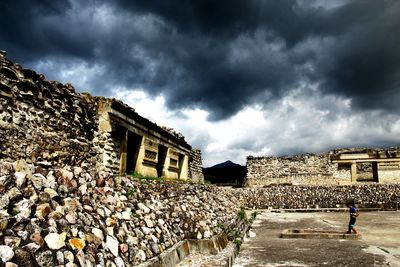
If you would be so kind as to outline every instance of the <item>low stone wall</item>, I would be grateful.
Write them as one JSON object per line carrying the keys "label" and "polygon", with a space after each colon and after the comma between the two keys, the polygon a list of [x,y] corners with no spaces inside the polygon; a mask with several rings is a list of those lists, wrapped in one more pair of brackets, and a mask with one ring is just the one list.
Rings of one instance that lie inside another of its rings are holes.
{"label": "low stone wall", "polygon": [[350,182],[350,173],[349,168],[341,169],[337,165],[330,162],[329,153],[316,155],[312,154],[297,155],[290,157],[255,157],[249,156],[246,163],[247,173],[245,184],[248,187],[260,187],[272,184],[289,184],[298,185],[302,184],[315,185],[331,184],[332,185],[345,184]]}
{"label": "low stone wall", "polygon": [[398,209],[400,205],[400,185],[396,184],[365,184],[363,185],[335,186],[272,186],[264,188],[242,189],[236,189],[235,193],[239,199],[240,204],[247,208],[255,208],[260,209],[271,208],[280,209],[278,208],[289,209],[318,208],[332,208],[345,207],[346,200],[351,199],[355,199],[358,206],[366,208]]}
{"label": "low stone wall", "polygon": [[34,166],[21,160],[11,163],[0,160],[0,247],[2,259],[0,265],[5,261],[13,262],[21,266],[74,266],[78,265],[83,266],[135,266],[155,256],[184,239],[196,239],[211,238],[236,223],[239,203],[229,190],[222,190],[216,187],[189,183],[182,183],[171,181],[146,181],[125,177],[112,176],[105,173],[100,174],[93,170],[79,167],[52,168],[48,166]]}

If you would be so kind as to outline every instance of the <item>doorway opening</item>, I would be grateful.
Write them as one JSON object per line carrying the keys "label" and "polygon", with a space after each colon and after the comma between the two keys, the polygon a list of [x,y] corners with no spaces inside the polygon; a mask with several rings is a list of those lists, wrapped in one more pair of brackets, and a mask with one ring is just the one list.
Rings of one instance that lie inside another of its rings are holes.
{"label": "doorway opening", "polygon": [[158,146],[157,164],[156,169],[157,169],[157,173],[158,177],[162,177],[163,175],[163,171],[167,154],[168,149],[167,147],[160,144]]}
{"label": "doorway opening", "polygon": [[143,137],[139,135],[129,131],[128,133],[127,146],[127,158],[126,173],[129,174],[134,172],[136,168],[138,156]]}

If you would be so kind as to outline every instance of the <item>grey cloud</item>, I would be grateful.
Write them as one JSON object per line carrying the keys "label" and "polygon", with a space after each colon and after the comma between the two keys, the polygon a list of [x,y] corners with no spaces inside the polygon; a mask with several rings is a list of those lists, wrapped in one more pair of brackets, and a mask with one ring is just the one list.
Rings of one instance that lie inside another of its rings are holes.
{"label": "grey cloud", "polygon": [[[41,59],[56,62],[83,62],[89,66],[100,66],[104,71],[86,83],[93,87],[78,90],[90,89],[94,94],[112,95],[115,88],[142,88],[154,95],[163,92],[170,108],[177,109],[188,106],[199,106],[210,111],[210,119],[219,120],[227,118],[238,112],[243,106],[253,103],[265,105],[278,101],[294,88],[310,83],[321,85],[318,89],[327,94],[350,98],[354,107],[363,110],[381,110],[391,113],[398,113],[397,103],[400,99],[400,3],[396,1],[343,1],[340,5],[324,8],[323,1],[231,1],[192,0],[182,1],[132,1],[120,0],[112,2],[102,1],[5,1],[0,2],[0,48],[7,50],[11,58],[34,68]],[[56,68],[44,70],[49,78],[62,80],[61,69]],[[313,47],[312,40],[318,45]]]}

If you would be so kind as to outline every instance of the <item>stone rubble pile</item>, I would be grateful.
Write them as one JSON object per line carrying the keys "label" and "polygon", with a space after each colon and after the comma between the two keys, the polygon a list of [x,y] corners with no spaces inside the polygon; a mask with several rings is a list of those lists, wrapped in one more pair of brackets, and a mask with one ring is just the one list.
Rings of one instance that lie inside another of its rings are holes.
{"label": "stone rubble pile", "polygon": [[284,185],[261,188],[251,188],[236,189],[235,193],[239,200],[241,205],[248,208],[277,208],[289,209],[312,208],[334,208],[345,207],[346,200],[355,199],[358,206],[366,208],[398,209],[400,205],[400,185],[396,184],[379,184],[371,183],[369,184],[359,185],[337,186],[284,186]]}
{"label": "stone rubble pile", "polygon": [[146,181],[134,179],[130,177],[118,177],[85,169],[85,167],[67,167],[56,169],[46,166],[35,166],[28,164],[23,160],[12,162],[0,162],[0,266],[17,266],[135,266],[159,254],[183,239],[197,239],[210,238],[235,223],[238,211],[237,199],[228,191],[221,192],[217,187],[171,181]]}

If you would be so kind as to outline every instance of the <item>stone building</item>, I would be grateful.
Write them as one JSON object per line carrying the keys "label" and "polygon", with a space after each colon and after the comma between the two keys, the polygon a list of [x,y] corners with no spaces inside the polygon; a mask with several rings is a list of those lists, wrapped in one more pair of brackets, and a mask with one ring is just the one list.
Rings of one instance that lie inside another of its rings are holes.
{"label": "stone building", "polygon": [[0,159],[6,159],[13,160],[24,159],[29,163],[45,166],[86,166],[95,168],[99,171],[111,172],[120,174],[136,172],[145,176],[185,179],[190,179],[197,182],[203,182],[201,151],[193,148],[187,143],[182,135],[175,132],[171,129],[161,127],[136,113],[134,109],[117,100],[101,97],[94,97],[86,93],[76,93],[72,85],[45,80],[44,76],[13,63],[5,57],[5,52],[0,52]]}
{"label": "stone building", "polygon": [[[200,164],[202,162],[195,162],[192,154],[192,147],[185,141],[183,136],[161,127],[141,116],[128,106],[121,102],[113,99],[104,99],[100,103],[98,111],[99,113],[99,136],[103,135],[107,136],[102,143],[103,149],[99,146],[96,147],[101,153],[101,161],[99,165],[121,174],[136,172],[146,176],[185,179],[189,179],[189,162]],[[195,180],[201,180],[200,177]]]}
{"label": "stone building", "polygon": [[275,157],[257,157],[249,156],[246,163],[247,171],[245,185],[251,187],[259,187],[279,184],[302,185],[343,185],[366,182],[385,183],[400,183],[400,148],[382,149],[371,149],[355,148],[353,149],[337,149],[321,154],[307,154],[291,156]]}

